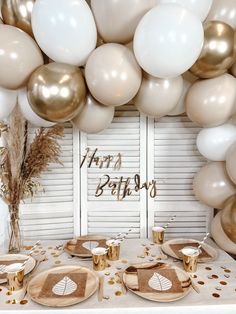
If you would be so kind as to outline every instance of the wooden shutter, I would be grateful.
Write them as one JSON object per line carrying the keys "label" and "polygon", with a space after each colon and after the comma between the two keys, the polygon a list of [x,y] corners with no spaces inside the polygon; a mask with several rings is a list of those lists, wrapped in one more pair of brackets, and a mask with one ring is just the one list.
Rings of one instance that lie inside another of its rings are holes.
{"label": "wooden shutter", "polygon": [[116,108],[115,117],[110,127],[106,130],[98,134],[91,135],[81,134],[81,155],[84,155],[86,148],[90,148],[90,150],[98,149],[97,156],[110,155],[116,155],[121,152],[122,158],[122,166],[119,171],[109,168],[100,169],[94,165],[89,169],[85,163],[81,170],[81,228],[82,234],[92,233],[101,234],[116,234],[120,232],[126,232],[132,226],[131,237],[135,237],[146,236],[146,194],[144,190],[138,193],[133,192],[132,196],[127,196],[123,201],[117,201],[115,196],[111,194],[110,189],[105,188],[103,195],[99,197],[95,197],[95,191],[99,182],[99,178],[104,174],[108,174],[113,179],[121,176],[128,177],[132,177],[136,174],[141,175],[141,181],[146,181],[146,119],[137,111],[133,105],[127,105]]}
{"label": "wooden shutter", "polygon": [[186,235],[193,236],[202,236],[208,230],[209,224],[212,218],[213,211],[209,208],[196,200],[193,192],[192,185],[194,174],[207,162],[199,153],[196,146],[196,137],[200,129],[184,115],[175,117],[164,117],[160,119],[149,119],[148,136],[148,162],[149,160],[148,177],[150,178],[154,176],[158,183],[158,195],[155,200],[148,199],[148,215],[149,233],[153,225],[164,225],[169,218],[176,213],[177,216],[174,223],[167,229],[167,236],[173,237]]}
{"label": "wooden shutter", "polygon": [[[55,164],[51,164],[48,171],[42,174],[40,181],[45,191],[44,193],[38,193],[38,195],[31,200],[25,200],[25,204],[21,205],[21,222],[24,238],[47,239],[65,239],[73,237],[74,231],[74,227],[79,231],[79,223],[78,219],[79,215],[78,198],[78,184],[79,180],[78,163],[78,158],[73,157],[78,150],[79,142],[78,143],[79,134],[73,131],[71,124],[65,124],[65,137],[60,141],[62,153],[60,159],[64,165]],[[30,128],[30,138],[33,138],[36,129]]]}

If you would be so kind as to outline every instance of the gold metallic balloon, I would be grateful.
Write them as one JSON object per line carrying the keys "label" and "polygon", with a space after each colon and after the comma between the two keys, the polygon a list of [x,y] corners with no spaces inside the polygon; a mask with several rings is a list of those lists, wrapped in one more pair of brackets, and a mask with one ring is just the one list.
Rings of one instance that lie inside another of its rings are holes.
{"label": "gold metallic balloon", "polygon": [[201,78],[212,78],[220,75],[224,73],[231,67],[235,60],[236,53],[235,46],[235,33],[233,28],[227,24],[223,22],[217,21],[211,21],[206,23],[204,27],[204,36],[205,36],[203,49],[198,59],[195,63],[190,70],[193,74]]}
{"label": "gold metallic balloon", "polygon": [[21,29],[26,32],[33,37],[33,34],[31,26],[31,16],[35,0],[2,0],[2,14],[4,23],[10,25],[17,27]]}
{"label": "gold metallic balloon", "polygon": [[43,119],[54,122],[65,122],[74,118],[82,109],[85,103],[86,89],[84,80],[80,69],[75,66],[59,63],[49,63],[51,64],[44,65],[38,68],[32,75],[28,83],[28,99],[33,111]]}
{"label": "gold metallic balloon", "polygon": [[236,243],[236,196],[234,195],[228,199],[222,212],[221,219],[221,221],[222,227],[224,231],[229,238],[229,239],[235,243]]}

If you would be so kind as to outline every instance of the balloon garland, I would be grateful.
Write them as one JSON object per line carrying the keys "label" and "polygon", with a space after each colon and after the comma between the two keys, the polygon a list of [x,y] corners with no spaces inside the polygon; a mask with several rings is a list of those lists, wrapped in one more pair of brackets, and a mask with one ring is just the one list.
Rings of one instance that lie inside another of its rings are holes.
{"label": "balloon garland", "polygon": [[203,128],[197,138],[197,146],[201,154],[211,161],[196,174],[193,185],[197,199],[210,206],[221,210],[212,221],[212,235],[217,243],[228,252],[236,254],[236,127],[234,122],[236,94],[235,84],[236,70],[235,31],[236,23],[236,5],[234,0],[91,0],[90,7],[85,0],[2,0],[2,19],[0,24],[0,119],[7,118],[17,103],[26,119],[36,126],[49,127],[56,123],[71,121],[76,128],[86,133],[97,133],[108,127],[114,116],[114,108],[133,101],[139,111],[149,116],[159,118],[166,115],[178,115],[186,112],[190,119]]}

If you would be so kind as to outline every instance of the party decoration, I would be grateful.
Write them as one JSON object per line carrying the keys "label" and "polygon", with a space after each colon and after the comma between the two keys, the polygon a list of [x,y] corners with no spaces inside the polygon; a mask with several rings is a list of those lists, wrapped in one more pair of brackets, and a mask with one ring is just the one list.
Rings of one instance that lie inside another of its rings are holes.
{"label": "party decoration", "polygon": [[133,53],[125,46],[118,44],[105,44],[96,49],[90,56],[85,68],[85,75],[88,87],[93,97],[103,104],[110,106],[119,106],[128,103],[137,93],[140,87],[142,78],[141,70],[135,59]]}
{"label": "party decoration", "polygon": [[236,11],[235,0],[214,0],[208,16],[207,19],[207,21],[212,21],[212,20],[225,22],[227,24],[234,28],[236,27]]}
{"label": "party decoration", "polygon": [[12,26],[6,25],[0,25],[0,69],[1,67],[0,76],[0,86],[9,89],[16,89],[26,84],[27,81],[32,72],[38,67],[43,64],[43,58],[41,52],[38,47],[34,41],[29,35],[17,28]]}
{"label": "party decoration", "polygon": [[95,248],[99,246],[99,242],[95,241],[87,241],[83,243],[82,246],[83,247],[90,251]]}
{"label": "party decoration", "polygon": [[219,211],[216,216],[213,218],[211,226],[211,235],[218,246],[227,252],[232,254],[236,254],[236,244],[228,238],[223,229],[221,223],[221,219],[222,211]]}
{"label": "party decoration", "polygon": [[8,117],[14,108],[16,104],[17,100],[17,92],[12,90],[8,90],[0,87],[0,120],[2,120]]}
{"label": "party decoration", "polygon": [[33,125],[37,127],[50,127],[54,125],[56,123],[50,122],[39,117],[32,109],[28,101],[26,88],[19,91],[18,98],[18,103],[22,114],[25,118],[28,121]]}
{"label": "party decoration", "polygon": [[180,98],[182,93],[183,87],[183,79],[181,76],[171,79],[164,79],[156,78],[147,74],[146,73],[143,77],[142,83],[139,91],[134,101],[135,105],[138,109],[140,111],[148,116],[160,118],[166,115],[174,109]]}
{"label": "party decoration", "polygon": [[199,81],[194,83],[192,87],[188,91],[186,99],[186,111],[190,119],[194,122],[198,124],[203,127],[211,127],[218,126],[224,123],[231,117],[235,110],[236,89],[235,88],[235,79],[232,75],[224,74],[218,77],[206,80]]}
{"label": "party decoration", "polygon": [[150,287],[155,290],[160,291],[165,291],[170,290],[172,286],[172,282],[167,278],[163,276],[158,273],[154,273],[152,277],[149,279],[148,283],[149,287]]}
{"label": "party decoration", "polygon": [[175,3],[181,5],[194,14],[202,21],[204,21],[206,18],[209,12],[212,5],[213,0],[157,0],[157,4]]}
{"label": "party decoration", "polygon": [[236,197],[235,195],[228,199],[222,212],[221,219],[221,221],[222,227],[225,233],[231,241],[233,241],[236,245]]}
{"label": "party decoration", "polygon": [[134,52],[140,66],[148,73],[153,76],[161,78],[167,78],[176,77],[188,70],[195,62],[199,56],[203,45],[203,28],[199,19],[194,15],[183,7],[175,4],[161,4],[149,11],[141,20],[136,30],[134,38]]}
{"label": "party decoration", "polygon": [[99,103],[90,95],[88,95],[87,98],[86,103],[82,110],[72,121],[73,125],[77,127],[80,130],[86,133],[97,133],[107,128],[110,124],[114,116],[114,107],[110,106],[106,106]]}
{"label": "party decoration", "polygon": [[70,65],[59,63],[50,63],[50,64],[42,66],[35,71],[30,78],[28,85],[28,99],[33,111],[43,119],[53,122],[65,122],[72,119],[80,112],[84,105],[86,92],[84,80],[81,72],[77,67]]}
{"label": "party decoration", "polygon": [[1,8],[3,19],[5,24],[7,24],[18,27],[19,28],[26,32],[31,36],[33,36],[33,34],[31,24],[31,16],[35,0],[2,0],[2,10]]}
{"label": "party decoration", "polygon": [[70,277],[65,276],[64,278],[53,286],[52,291],[55,295],[62,296],[66,296],[71,294],[75,291],[77,290],[78,286],[74,281],[69,278]]}
{"label": "party decoration", "polygon": [[210,162],[200,169],[200,170],[195,176],[193,183],[193,189],[196,196],[200,201],[213,208],[223,209],[225,201],[230,197],[236,193],[236,187],[231,181],[227,174],[226,168],[225,166],[225,162]]}
{"label": "party decoration", "polygon": [[37,0],[32,13],[32,25],[34,36],[40,47],[48,57],[57,62],[61,62],[79,66],[84,65],[90,53],[92,52],[96,45],[97,37],[96,25],[91,11],[85,0]]}
{"label": "party decoration", "polygon": [[228,174],[232,181],[236,184],[236,141],[234,144],[230,146],[231,147],[227,150],[226,157],[226,167]]}
{"label": "party decoration", "polygon": [[185,105],[186,95],[190,87],[198,78],[194,76],[191,72],[187,71],[182,75],[183,79],[183,89],[182,94],[177,104],[172,111],[167,114],[170,116],[176,116],[185,113],[186,109]]}
{"label": "party decoration", "polygon": [[91,3],[92,10],[94,14],[99,33],[105,42],[122,43],[127,43],[132,40],[137,26],[142,17],[152,8],[156,5],[156,0],[125,0],[98,0],[92,0]]}
{"label": "party decoration", "polygon": [[220,75],[226,72],[232,65],[235,59],[235,33],[233,28],[223,22],[216,21],[212,21],[205,24],[204,29],[204,45],[201,53],[198,59],[194,65],[190,69],[193,74],[201,78],[212,78]]}
{"label": "party decoration", "polygon": [[236,140],[236,127],[232,124],[227,123],[217,127],[204,129],[200,131],[197,137],[197,146],[200,153],[205,157],[210,160],[215,161],[222,161],[226,160],[226,153],[229,148]]}

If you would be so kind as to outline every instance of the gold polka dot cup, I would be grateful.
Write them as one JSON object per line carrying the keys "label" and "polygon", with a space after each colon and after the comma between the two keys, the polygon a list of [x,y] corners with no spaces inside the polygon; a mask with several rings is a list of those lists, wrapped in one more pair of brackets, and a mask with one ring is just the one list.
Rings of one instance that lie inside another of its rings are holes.
{"label": "gold polka dot cup", "polygon": [[22,289],[23,288],[24,280],[24,268],[22,268],[22,264],[18,263],[14,263],[16,264],[12,264],[6,267],[7,278],[7,282],[8,290],[11,291],[17,291]]}
{"label": "gold polka dot cup", "polygon": [[156,226],[158,227],[154,227],[152,228],[153,242],[157,244],[163,244],[164,240],[164,236],[165,230],[163,227]]}
{"label": "gold polka dot cup", "polygon": [[93,262],[93,269],[96,271],[101,271],[105,269],[106,267],[107,253],[107,249],[102,247],[98,247],[91,250],[92,254]]}
{"label": "gold polka dot cup", "polygon": [[113,261],[119,260],[120,254],[120,241],[118,240],[113,240],[111,239],[106,242],[107,247],[108,245],[107,256],[108,260]]}
{"label": "gold polka dot cup", "polygon": [[193,273],[197,271],[197,265],[198,259],[200,252],[198,248],[189,246],[190,247],[184,247],[181,251],[183,255],[183,267],[186,272]]}

